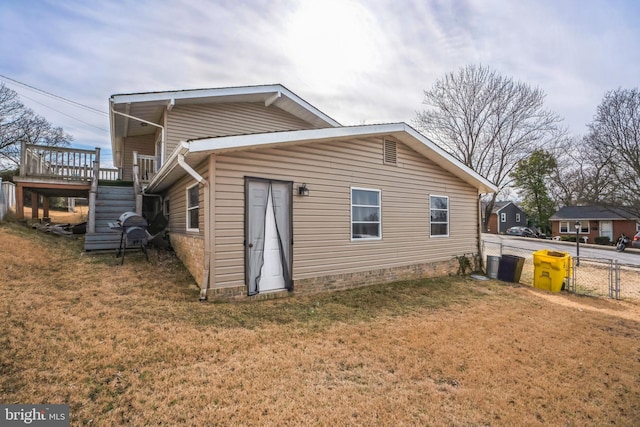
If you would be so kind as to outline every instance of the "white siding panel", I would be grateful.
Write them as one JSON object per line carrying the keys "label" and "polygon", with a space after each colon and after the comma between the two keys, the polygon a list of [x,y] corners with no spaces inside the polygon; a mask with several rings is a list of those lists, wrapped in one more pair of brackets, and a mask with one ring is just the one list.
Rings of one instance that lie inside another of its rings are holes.
{"label": "white siding panel", "polygon": [[[169,190],[167,194],[170,199],[170,219],[169,228],[172,233],[186,234],[186,210],[187,188],[195,184],[195,179],[188,175],[186,175],[175,183]],[[199,185],[199,231],[197,234],[204,237],[204,186]],[[199,165],[195,169],[203,178],[208,179],[208,160]],[[190,232],[189,234],[195,234]]]}
{"label": "white siding panel", "polygon": [[[315,277],[430,262],[447,261],[459,254],[476,252],[478,215],[476,190],[403,144],[397,143],[397,165],[383,164],[382,139],[364,139],[350,142],[339,141],[301,145],[278,149],[262,149],[216,156],[216,205],[218,209],[215,229],[216,287],[244,285],[244,177],[248,176],[281,180],[294,182],[293,210],[294,232],[294,280]],[[374,241],[351,241],[350,204],[350,187],[380,188],[382,197],[382,239]],[[450,238],[430,238],[429,194],[450,196]],[[296,196],[297,186],[305,181],[311,193],[308,197]]]}
{"label": "white siding panel", "polygon": [[143,136],[126,138],[124,144],[123,180],[128,181],[133,181],[133,175],[132,170],[133,166],[133,152],[136,151],[140,154],[145,155],[155,155],[155,135],[145,135]]}
{"label": "white siding panel", "polygon": [[263,103],[226,103],[222,104],[192,105],[175,106],[167,115],[167,126],[166,131],[167,153],[171,153],[180,140],[196,139],[201,138],[276,131],[309,129],[314,127],[310,124],[274,106],[265,107]]}

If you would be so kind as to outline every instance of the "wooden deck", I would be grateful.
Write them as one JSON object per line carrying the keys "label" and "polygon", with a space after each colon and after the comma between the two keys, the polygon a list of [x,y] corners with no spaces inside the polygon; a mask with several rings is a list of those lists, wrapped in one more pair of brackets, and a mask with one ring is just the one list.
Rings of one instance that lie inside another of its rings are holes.
{"label": "wooden deck", "polygon": [[[91,150],[23,144],[21,148],[20,175],[14,177],[16,188],[16,215],[18,219],[24,219],[24,191],[31,192],[32,206],[32,219],[37,219],[40,208],[45,218],[49,216],[49,197],[88,197],[89,205],[87,228],[87,234],[103,245],[102,239],[112,238],[99,222],[108,219],[115,220],[121,212],[132,210],[141,213],[142,209],[143,188],[155,175],[159,166],[157,157],[141,155],[133,151],[133,184],[129,184],[129,192],[124,188],[114,197],[108,196],[114,191],[106,190],[99,191],[99,184],[111,183],[111,187],[122,178],[122,171],[115,168],[101,168],[100,163],[100,149]],[[101,194],[104,199],[96,203]]]}
{"label": "wooden deck", "polygon": [[90,198],[92,187],[97,186],[97,180],[117,180],[119,175],[117,168],[100,168],[100,149],[90,150],[60,147],[43,146],[23,143],[21,148],[20,175],[13,177],[16,184],[16,215],[18,219],[24,219],[24,192],[29,191],[32,195],[32,219],[38,219],[38,208],[42,207],[44,218],[49,216],[49,197],[83,197]]}

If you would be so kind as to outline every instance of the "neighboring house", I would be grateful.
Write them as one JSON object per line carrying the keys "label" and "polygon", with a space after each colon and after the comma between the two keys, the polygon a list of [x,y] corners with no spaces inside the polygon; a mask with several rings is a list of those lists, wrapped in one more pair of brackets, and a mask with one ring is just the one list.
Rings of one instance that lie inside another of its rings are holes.
{"label": "neighboring house", "polygon": [[622,209],[601,207],[599,206],[565,206],[552,215],[550,219],[553,237],[572,236],[576,236],[576,223],[579,222],[579,236],[584,239],[589,243],[593,243],[595,238],[601,236],[607,236],[611,241],[615,241],[621,233],[631,237],[640,229],[637,218]]}
{"label": "neighboring house", "polygon": [[[487,232],[495,234],[504,234],[508,228],[516,226],[527,226],[527,218],[525,213],[516,205],[512,202],[508,201],[497,201],[495,203],[488,221]],[[483,203],[483,207],[482,211],[484,216],[486,210],[486,204]]]}
{"label": "neighboring house", "polygon": [[479,234],[479,194],[497,191],[494,186],[405,123],[353,126],[343,126],[281,85],[257,86],[112,95],[109,102],[113,159],[120,180],[133,182],[133,196],[109,196],[114,190],[95,184],[95,231],[87,233],[86,249],[118,247],[118,234],[100,227],[100,218],[117,219],[119,215],[100,213],[101,206],[135,198],[135,210],[150,218],[161,212],[168,217],[171,246],[201,287],[201,298],[228,299],[290,291],[309,293],[412,278],[452,274],[459,268],[455,257],[477,253]]}
{"label": "neighboring house", "polygon": [[13,210],[15,206],[16,201],[15,194],[15,184],[11,182],[3,182],[1,177],[0,179],[0,221],[2,220],[9,210]]}

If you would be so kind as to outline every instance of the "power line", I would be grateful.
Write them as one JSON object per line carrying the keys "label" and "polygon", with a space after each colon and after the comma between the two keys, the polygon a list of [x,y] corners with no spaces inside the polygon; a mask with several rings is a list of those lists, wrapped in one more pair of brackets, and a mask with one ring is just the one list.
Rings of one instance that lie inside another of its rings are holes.
{"label": "power line", "polygon": [[100,110],[94,108],[69,99],[46,91],[35,87],[31,85],[24,83],[12,78],[0,74],[0,78],[5,79],[32,90],[53,98],[55,98],[90,111],[101,114],[108,115],[108,113],[104,111]]}
{"label": "power line", "polygon": [[78,121],[84,124],[105,132],[109,132],[108,130],[87,122],[78,118],[65,113],[45,104],[38,101],[30,97],[23,94],[21,96],[30,100],[42,106],[58,113],[65,116]]}

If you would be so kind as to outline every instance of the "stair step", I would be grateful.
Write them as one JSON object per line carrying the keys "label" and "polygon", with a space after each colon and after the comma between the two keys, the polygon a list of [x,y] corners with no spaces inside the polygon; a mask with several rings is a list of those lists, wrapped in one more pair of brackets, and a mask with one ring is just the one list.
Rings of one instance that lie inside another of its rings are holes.
{"label": "stair step", "polygon": [[108,223],[117,221],[124,212],[135,211],[136,205],[135,196],[133,187],[123,187],[99,186],[96,197],[95,214],[95,233],[85,234],[85,251],[100,250],[118,249],[120,245],[121,232],[110,229]]}
{"label": "stair step", "polygon": [[120,246],[120,238],[117,234],[115,238],[111,235],[95,234],[89,234],[85,235],[85,239],[84,250],[89,251],[93,250],[118,249]]}
{"label": "stair step", "polygon": [[118,230],[111,229],[109,225],[107,224],[110,222],[114,222],[115,221],[96,222],[95,233],[98,234],[105,234],[109,233],[120,236],[120,231]]}
{"label": "stair step", "polygon": [[129,187],[99,187],[98,190],[98,194],[105,197],[109,197],[111,195],[129,194],[133,196],[134,192],[133,188]]}
{"label": "stair step", "polygon": [[96,201],[96,206],[103,206],[107,207],[112,206],[118,206],[125,205],[125,206],[134,205],[135,207],[135,201],[131,199],[121,198],[115,199],[111,199],[97,198]]}

